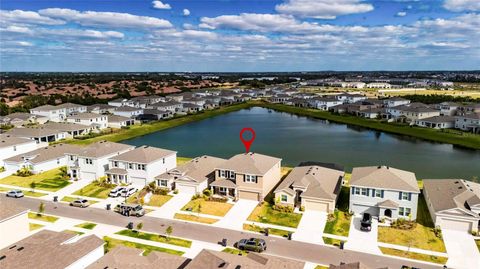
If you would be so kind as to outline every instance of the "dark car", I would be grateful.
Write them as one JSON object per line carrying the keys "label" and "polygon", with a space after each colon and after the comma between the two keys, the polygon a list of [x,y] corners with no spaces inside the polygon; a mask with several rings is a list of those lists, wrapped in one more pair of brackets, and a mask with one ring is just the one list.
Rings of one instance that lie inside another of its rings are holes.
{"label": "dark car", "polygon": [[372,219],[372,218],[371,214],[367,213],[364,213],[361,221],[361,225],[360,229],[363,231],[371,231]]}
{"label": "dark car", "polygon": [[259,252],[259,253],[264,251],[267,249],[265,240],[257,238],[252,238],[248,239],[244,239],[240,240],[237,244],[237,248],[241,250],[247,250],[252,251]]}

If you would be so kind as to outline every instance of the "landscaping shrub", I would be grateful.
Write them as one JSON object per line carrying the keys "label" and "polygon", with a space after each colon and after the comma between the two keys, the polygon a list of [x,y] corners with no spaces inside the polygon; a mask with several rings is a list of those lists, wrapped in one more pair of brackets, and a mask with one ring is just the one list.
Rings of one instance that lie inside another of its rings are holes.
{"label": "landscaping shrub", "polygon": [[101,178],[99,179],[94,181],[94,185],[95,184],[100,187],[107,188],[114,188],[116,185],[107,181],[106,179],[101,179]]}
{"label": "landscaping shrub", "polygon": [[203,192],[204,195],[208,197],[210,197],[212,193],[210,189],[205,189]]}
{"label": "landscaping shrub", "polygon": [[330,222],[335,221],[336,217],[335,214],[330,213],[329,215],[328,213],[328,216],[327,221]]}
{"label": "landscaping shrub", "polygon": [[170,190],[167,188],[157,187],[153,192],[153,194],[163,195],[167,195],[168,194]]}
{"label": "landscaping shrub", "polygon": [[179,193],[178,189],[176,189],[172,192],[175,194],[178,194]]}
{"label": "landscaping shrub", "polygon": [[281,212],[289,213],[293,213],[294,209],[293,207],[288,205],[284,205],[276,204],[277,205],[273,205],[273,209]]}
{"label": "landscaping shrub", "polygon": [[229,200],[225,197],[213,196],[207,198],[208,201],[221,202],[226,202]]}
{"label": "landscaping shrub", "polygon": [[195,200],[201,198],[203,198],[203,196],[204,195],[200,194],[196,193],[198,194],[193,195],[191,199],[191,200]]}
{"label": "landscaping shrub", "polygon": [[15,173],[16,176],[25,177],[32,176],[33,174],[33,173],[29,168],[25,167],[24,167],[20,169]]}
{"label": "landscaping shrub", "polygon": [[0,172],[4,172],[5,171],[5,167],[1,166],[0,168]]}
{"label": "landscaping shrub", "polygon": [[440,227],[438,227],[438,226],[434,228],[433,231],[436,237],[440,239],[444,239],[443,238]]}
{"label": "landscaping shrub", "polygon": [[416,222],[408,220],[402,219],[401,218],[396,220],[391,223],[391,227],[394,228],[402,230],[410,230],[416,227]]}
{"label": "landscaping shrub", "polygon": [[59,168],[60,172],[60,176],[65,179],[69,179],[69,174],[68,176],[67,167],[65,166],[63,166]]}

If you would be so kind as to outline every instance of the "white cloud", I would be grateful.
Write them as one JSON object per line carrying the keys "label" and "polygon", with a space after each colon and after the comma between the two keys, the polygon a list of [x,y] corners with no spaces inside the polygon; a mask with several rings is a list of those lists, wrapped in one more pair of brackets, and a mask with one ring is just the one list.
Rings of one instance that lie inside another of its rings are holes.
{"label": "white cloud", "polygon": [[407,15],[407,12],[401,11],[402,12],[398,12],[396,15],[396,16],[401,17],[403,17]]}
{"label": "white cloud", "polygon": [[277,12],[306,18],[329,19],[334,19],[338,16],[343,15],[361,13],[372,11],[375,8],[370,4],[366,3],[362,3],[362,0],[286,0],[286,2],[278,5],[275,8]]}
{"label": "white cloud", "polygon": [[51,25],[61,25],[66,23],[64,21],[50,18],[47,16],[43,16],[36,12],[31,11],[15,10],[7,11],[9,10],[0,10],[0,22],[6,22],[15,23],[28,24]]}
{"label": "white cloud", "polygon": [[171,9],[171,7],[168,3],[164,3],[160,1],[153,1],[152,4],[153,4],[153,8],[158,9]]}
{"label": "white cloud", "polygon": [[21,26],[11,25],[5,28],[0,28],[0,31],[12,33],[29,34],[33,33],[33,32],[30,28]]}
{"label": "white cloud", "polygon": [[169,21],[152,17],[134,15],[127,13],[107,12],[85,11],[79,11],[70,9],[54,8],[45,9],[39,10],[39,14],[56,19],[62,19],[66,21],[72,21],[81,25],[86,26],[111,27],[128,28],[168,28],[173,26]]}
{"label": "white cloud", "polygon": [[443,5],[445,9],[456,12],[467,11],[480,11],[480,1],[478,0],[445,0],[444,5]]}
{"label": "white cloud", "polygon": [[190,10],[186,9],[183,9],[183,15],[185,16],[189,16],[191,14]]}

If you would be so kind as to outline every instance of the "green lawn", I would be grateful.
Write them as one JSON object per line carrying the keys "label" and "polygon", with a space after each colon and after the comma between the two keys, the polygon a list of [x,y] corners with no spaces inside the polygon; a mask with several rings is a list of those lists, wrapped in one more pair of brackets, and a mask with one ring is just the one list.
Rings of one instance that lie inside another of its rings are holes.
{"label": "green lawn", "polygon": [[192,200],[185,205],[181,210],[185,210],[189,208],[192,208],[192,212],[206,214],[210,215],[219,216],[221,217],[226,215],[227,212],[231,209],[232,205],[232,204],[221,202],[212,201],[208,201],[202,198],[199,198]]}
{"label": "green lawn", "polygon": [[71,233],[79,235],[83,235],[85,233],[83,232],[71,230],[64,230],[63,232]]}
{"label": "green lawn", "polygon": [[241,250],[234,248],[226,247],[228,248],[223,249],[222,252],[229,253],[235,255],[239,255],[244,256],[248,254],[248,252],[243,250]]}
{"label": "green lawn", "polygon": [[[25,196],[32,197],[41,197],[47,195],[47,194],[39,192],[31,191],[26,191],[22,190],[22,191]],[[7,192],[11,190],[14,190],[14,188],[8,188],[0,187],[0,192]]]}
{"label": "green lawn", "polygon": [[318,265],[313,269],[329,269],[329,267],[327,266]]}
{"label": "green lawn", "polygon": [[122,245],[128,247],[140,249],[144,251],[142,255],[146,256],[153,251],[163,252],[166,253],[181,256],[185,253],[184,252],[165,248],[141,244],[129,241],[120,240],[112,238],[106,236],[102,239],[105,241],[104,249],[105,247],[105,253],[109,251],[115,247],[119,245]]}
{"label": "green lawn", "polygon": [[82,223],[74,226],[77,227],[91,230],[94,229],[97,225],[98,224],[88,222],[83,222],[85,223]]}
{"label": "green lawn", "polygon": [[35,231],[33,230],[39,229],[45,226],[43,225],[42,225],[34,223],[29,223],[29,230],[31,231]]}
{"label": "green lawn", "polygon": [[[148,203],[145,203],[145,205],[160,207],[172,198],[174,196],[168,195],[152,194]],[[140,191],[135,194],[129,197],[127,200],[129,203],[139,203],[138,198],[137,200],[138,195],[139,195],[143,196],[145,191]]]}
{"label": "green lawn", "polygon": [[98,182],[92,182],[92,183],[73,193],[73,195],[75,195],[91,197],[97,198],[104,199],[108,198],[108,196],[113,187],[106,187],[100,186]]}
{"label": "green lawn", "polygon": [[394,249],[389,248],[379,247],[383,254],[402,257],[405,258],[418,260],[435,263],[441,264],[445,264],[446,263],[448,259],[444,257],[432,256],[433,255],[421,254],[412,252],[408,252],[400,250]]}
{"label": "green lawn", "polygon": [[29,212],[28,214],[28,218],[43,221],[48,222],[52,222],[52,223],[57,221],[59,219],[56,217],[52,216],[43,214],[39,215],[38,213],[34,212]]}
{"label": "green lawn", "polygon": [[174,216],[175,219],[178,219],[183,220],[196,222],[208,224],[212,224],[218,221],[218,219],[217,219],[202,217],[192,214],[186,214],[176,213]]}
{"label": "green lawn", "polygon": [[296,228],[298,225],[302,216],[301,214],[293,213],[279,212],[281,211],[274,210],[270,204],[265,202],[261,206],[257,206],[250,215],[248,219],[249,221],[253,221],[263,223],[267,223],[271,224]]}
{"label": "green lawn", "polygon": [[329,245],[340,246],[340,244],[342,240],[335,239],[327,237],[323,237],[323,239],[324,243]]}
{"label": "green lawn", "polygon": [[117,234],[136,238],[141,239],[153,241],[163,243],[175,245],[183,247],[190,248],[192,243],[191,241],[179,238],[173,237],[167,237],[163,235],[143,232],[139,232],[125,229],[116,233]]}
{"label": "green lawn", "polygon": [[349,187],[342,187],[339,198],[337,204],[338,210],[337,208],[333,214],[334,218],[329,221],[327,221],[325,226],[324,233],[332,234],[337,235],[344,236],[348,236],[351,222],[351,217],[348,213],[349,193]]}
{"label": "green lawn", "polygon": [[27,188],[31,188],[30,184],[34,181],[36,185],[35,188],[36,189],[55,192],[65,187],[70,184],[69,180],[61,177],[60,168],[56,168],[45,172],[26,177],[15,176],[13,175],[7,177],[0,180],[0,184],[12,185]]}
{"label": "green lawn", "polygon": [[[243,228],[244,230],[256,232],[261,233],[263,234],[265,231],[265,229],[261,227],[256,225],[244,224],[243,223]],[[278,229],[273,228],[269,228],[269,234],[275,235],[283,237],[288,237],[289,231]]]}
{"label": "green lawn", "polygon": [[435,235],[434,230],[434,225],[425,202],[423,195],[420,195],[418,200],[417,219],[417,223],[416,227],[410,230],[402,230],[389,227],[379,227],[378,241],[388,243],[434,251],[441,252],[446,252],[445,246],[442,240]]}
{"label": "green lawn", "polygon": [[[79,198],[71,196],[65,196],[60,200],[66,202],[71,202],[76,200],[79,199]],[[89,200],[87,199],[90,204],[94,204],[99,202],[94,200]]]}
{"label": "green lawn", "polygon": [[190,161],[191,159],[192,161],[192,158],[186,157],[177,157],[177,166],[178,166],[182,165]]}

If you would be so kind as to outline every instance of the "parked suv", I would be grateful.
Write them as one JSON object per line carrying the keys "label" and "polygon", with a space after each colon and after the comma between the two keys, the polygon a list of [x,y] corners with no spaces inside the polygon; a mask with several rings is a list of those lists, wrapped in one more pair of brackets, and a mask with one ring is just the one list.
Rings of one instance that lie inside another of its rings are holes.
{"label": "parked suv", "polygon": [[135,216],[140,217],[144,215],[145,215],[145,211],[141,205],[135,204],[129,204],[121,203],[123,204],[118,204],[114,209],[114,211],[119,213],[125,216]]}
{"label": "parked suv", "polygon": [[237,248],[241,250],[247,250],[252,251],[259,252],[259,253],[264,251],[267,249],[265,240],[257,238],[252,238],[248,239],[244,239],[240,240],[237,244]]}
{"label": "parked suv", "polygon": [[6,194],[7,197],[20,198],[24,197],[24,195],[22,191],[20,190],[10,190],[12,191],[8,191]]}
{"label": "parked suv", "polygon": [[127,188],[123,188],[123,190],[121,192],[121,196],[124,197],[128,197],[135,193],[137,190],[136,188],[132,187],[125,187]]}
{"label": "parked suv", "polygon": [[89,200],[83,199],[79,199],[75,200],[71,202],[70,201],[70,206],[79,207],[84,208],[89,206],[91,204],[87,201]]}
{"label": "parked suv", "polygon": [[360,229],[363,231],[371,231],[372,218],[371,214],[367,213],[364,213],[361,221],[361,225]]}
{"label": "parked suv", "polygon": [[109,196],[110,197],[117,197],[121,196],[123,191],[126,188],[124,187],[118,187],[120,186],[116,187],[110,191]]}

